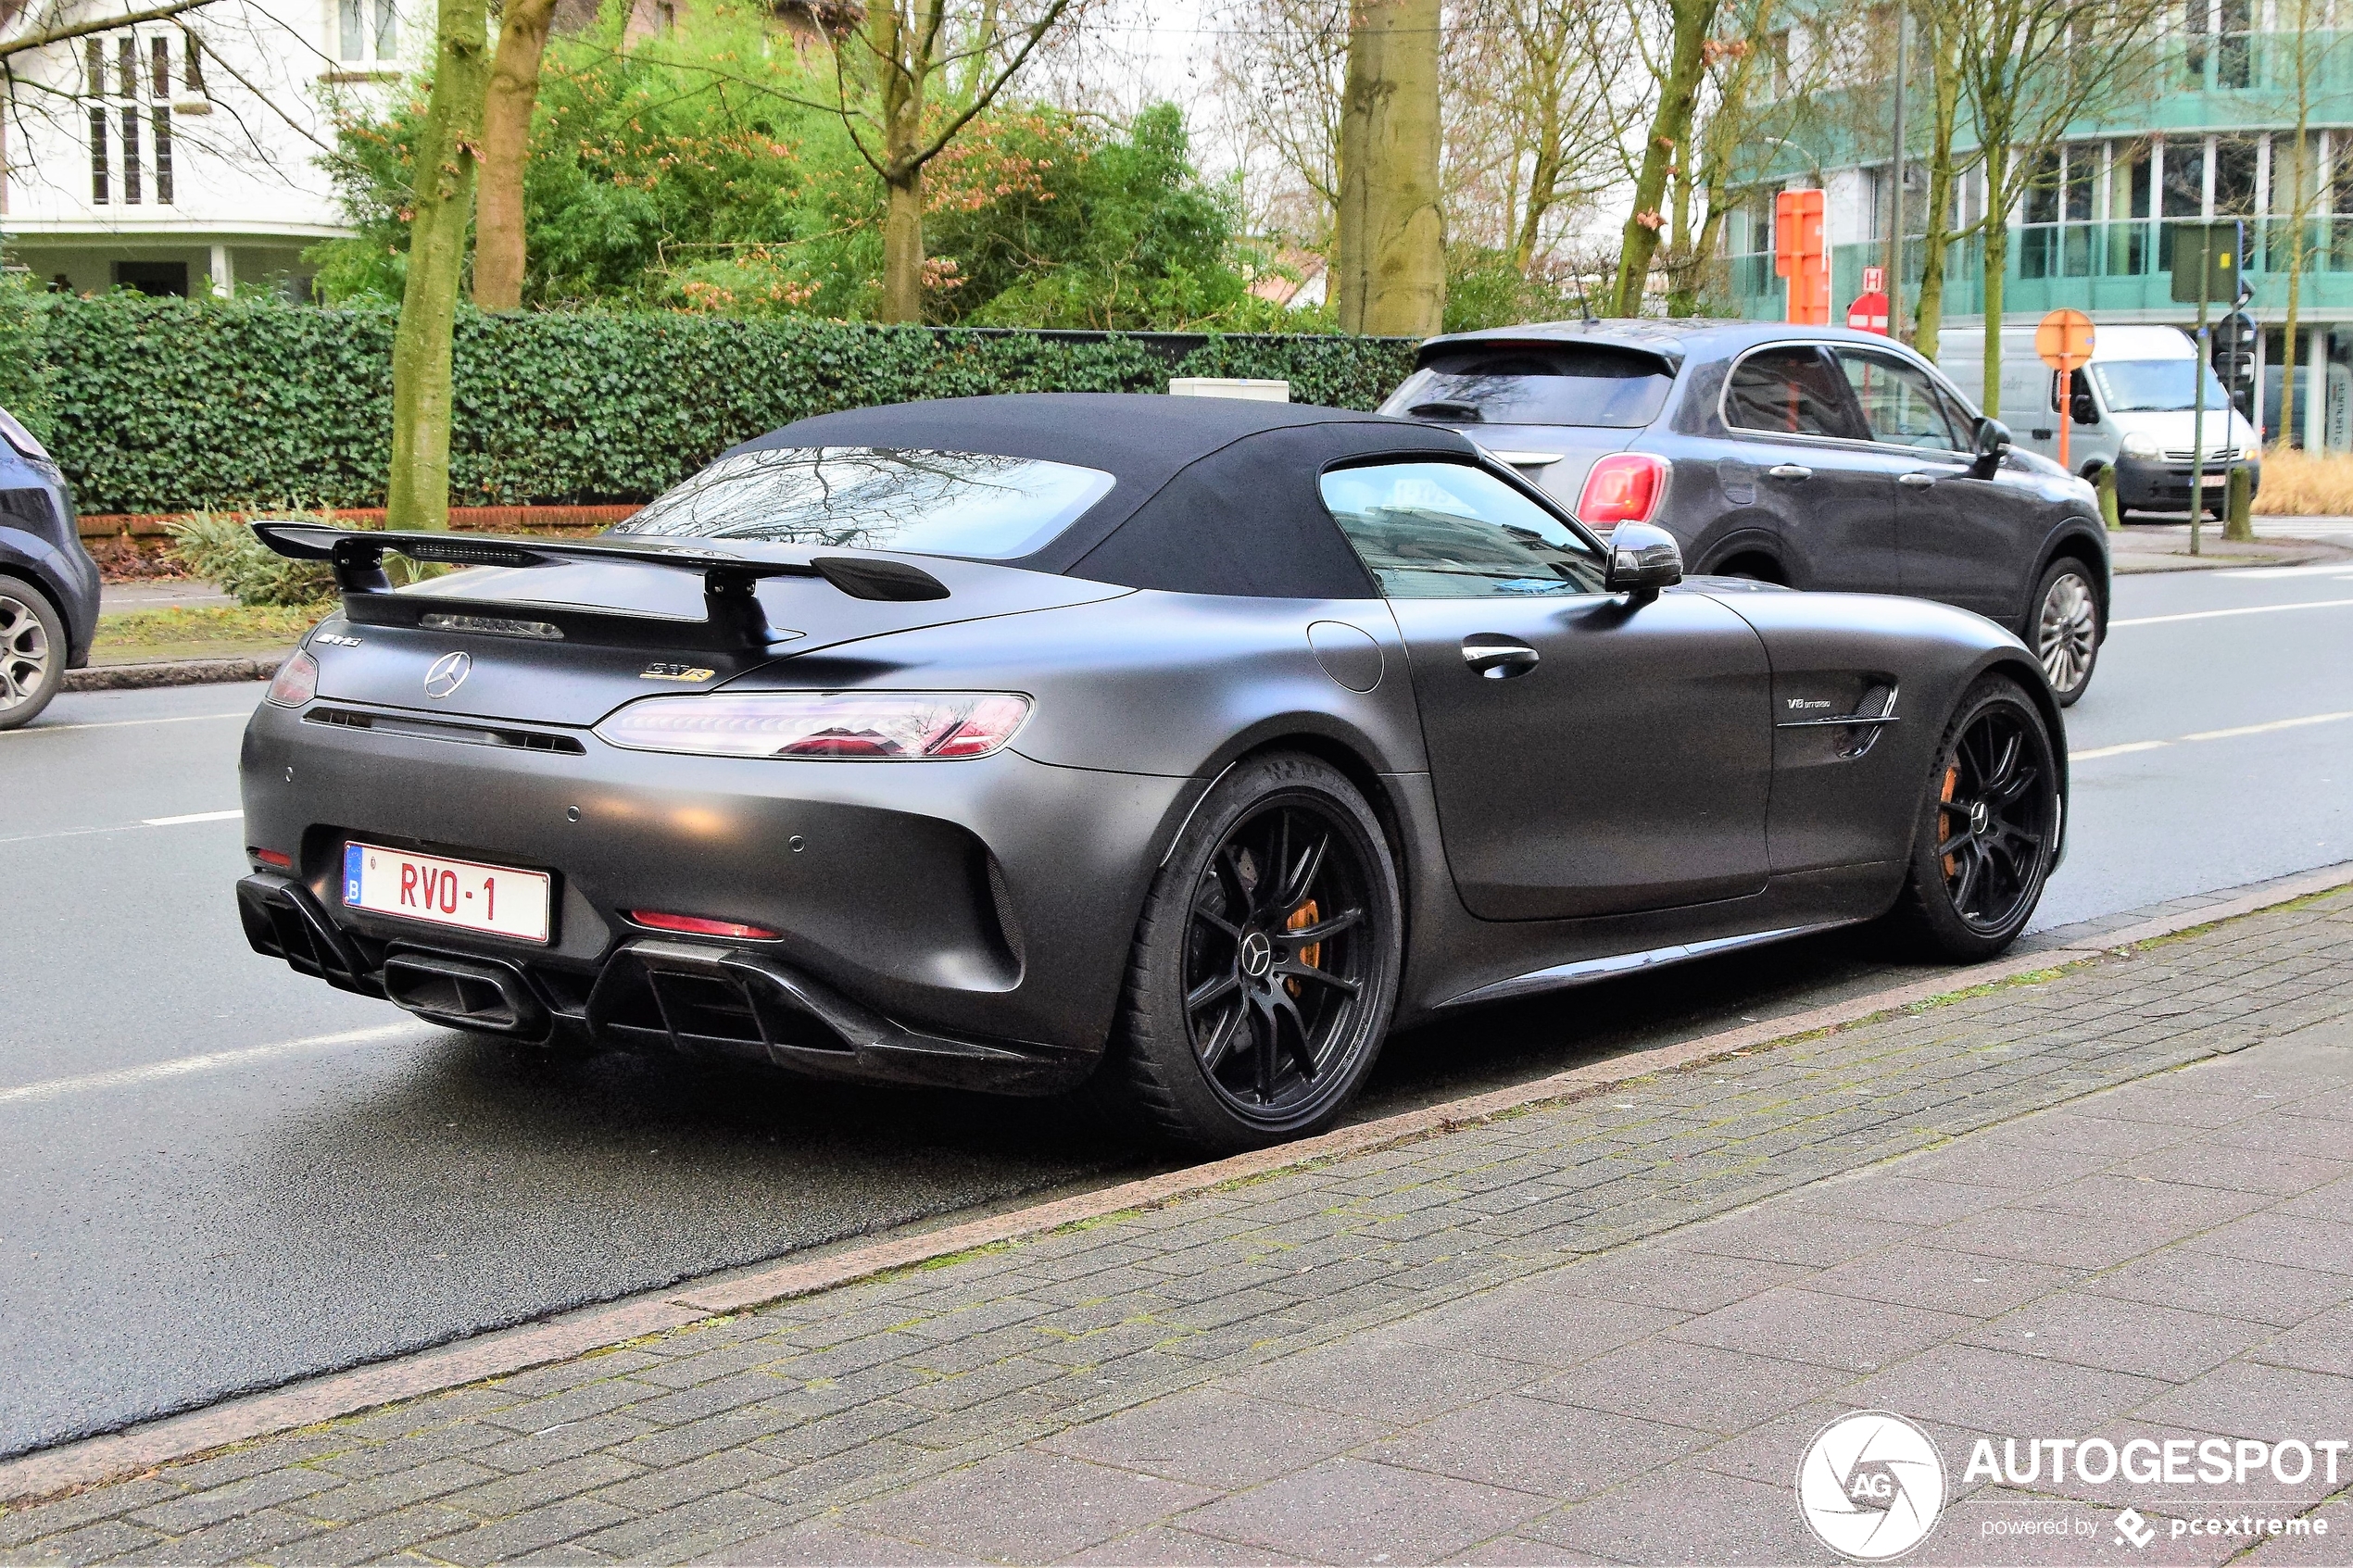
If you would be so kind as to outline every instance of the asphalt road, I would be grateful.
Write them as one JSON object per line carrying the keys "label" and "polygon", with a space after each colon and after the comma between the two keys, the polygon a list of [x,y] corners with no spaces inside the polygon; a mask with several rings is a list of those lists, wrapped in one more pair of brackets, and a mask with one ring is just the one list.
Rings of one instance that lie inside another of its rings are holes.
{"label": "asphalt road", "polygon": [[[233,769],[241,721],[259,688],[217,686],[61,697],[37,727],[0,738],[0,880],[11,906],[0,951],[0,1455],[882,1227],[1127,1173],[1139,1164],[1065,1104],[814,1086],[729,1068],[616,1056],[572,1062],[415,1023],[389,1006],[332,992],[246,952],[227,890],[243,867]],[[2037,921],[2043,928],[2353,857],[2353,567],[2339,568],[2123,578],[2099,676],[2070,724],[2078,766],[2072,847]],[[1837,935],[1501,1010],[1395,1041],[1363,1106],[1366,1115],[1554,1068],[1602,1052],[1800,1008],[1885,978],[1890,963],[1867,935]]]}

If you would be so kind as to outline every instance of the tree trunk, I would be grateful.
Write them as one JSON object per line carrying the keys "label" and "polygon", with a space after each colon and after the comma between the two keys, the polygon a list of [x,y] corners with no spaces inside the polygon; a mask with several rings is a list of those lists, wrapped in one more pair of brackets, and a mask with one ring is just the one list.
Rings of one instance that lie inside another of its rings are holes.
{"label": "tree trunk", "polygon": [[2007,146],[1995,135],[1989,135],[1985,151],[1987,209],[1982,220],[1984,339],[1982,363],[1984,381],[1982,407],[1988,418],[2000,418],[2001,333],[2008,238],[2007,220],[2008,203],[2005,198],[2008,171]]}
{"label": "tree trunk", "polygon": [[396,530],[447,527],[453,325],[464,260],[488,69],[484,0],[438,0],[437,51],[431,90],[417,143],[409,265],[393,355],[393,443],[387,506],[389,525]]}
{"label": "tree trunk", "polygon": [[1931,52],[1931,134],[1927,150],[1928,185],[1923,223],[1923,273],[1916,297],[1913,347],[1932,361],[1938,358],[1946,269],[1953,239],[1952,218],[1957,170],[1953,152],[1961,87],[1948,28],[1934,19],[1932,6],[1921,8],[1922,38]]}
{"label": "tree trunk", "polygon": [[1444,234],[1440,205],[1440,0],[1357,0],[1353,9],[1339,150],[1340,182],[1336,241],[1340,321],[1343,331],[1421,337],[1441,328],[1445,293]]}
{"label": "tree trunk", "polygon": [[909,169],[902,181],[886,179],[887,206],[884,231],[885,258],[881,320],[893,323],[920,323],[925,314],[922,276],[925,258],[922,207],[922,168]]}
{"label": "tree trunk", "polygon": [[490,74],[483,116],[482,163],[477,206],[473,295],[475,306],[485,310],[509,310],[520,307],[527,257],[523,194],[532,122],[555,0],[508,0]]}
{"label": "tree trunk", "polygon": [[1658,245],[1665,217],[1662,207],[1671,172],[1684,161],[1698,94],[1705,74],[1705,46],[1716,17],[1718,0],[1671,0],[1673,31],[1667,75],[1659,82],[1659,98],[1653,116],[1634,188],[1632,208],[1623,228],[1620,258],[1608,313],[1622,317],[1640,316],[1650,265]]}

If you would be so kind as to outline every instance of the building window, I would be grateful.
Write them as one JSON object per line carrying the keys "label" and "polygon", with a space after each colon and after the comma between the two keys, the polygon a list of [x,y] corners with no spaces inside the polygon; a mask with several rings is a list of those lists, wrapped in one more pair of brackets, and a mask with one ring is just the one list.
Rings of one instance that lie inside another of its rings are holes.
{"label": "building window", "polygon": [[139,92],[137,56],[135,40],[128,35],[118,39],[118,96],[135,99]]}
{"label": "building window", "polygon": [[185,37],[183,48],[183,88],[190,95],[202,96],[205,91],[201,64],[202,47],[195,35],[189,33]]}
{"label": "building window", "polygon": [[105,107],[92,107],[88,112],[91,148],[92,198],[94,205],[106,205],[111,200],[108,115]]}
{"label": "building window", "polygon": [[107,77],[104,43],[100,38],[91,37],[85,43],[85,94],[94,97],[106,96]]}
{"label": "building window", "polygon": [[123,197],[125,204],[140,204],[143,198],[143,184],[140,154],[139,111],[131,106],[121,109],[122,171]]}
{"label": "building window", "polygon": [[171,80],[169,41],[163,37],[155,37],[149,40],[150,60],[150,79],[153,97],[159,101],[168,100],[171,94]]}
{"label": "building window", "polygon": [[155,199],[158,204],[169,205],[174,202],[174,188],[171,111],[168,107],[158,105],[151,110],[155,185]]}
{"label": "building window", "polygon": [[397,56],[397,19],[393,0],[338,0],[339,56],[345,61],[392,60]]}
{"label": "building window", "polygon": [[2255,216],[2260,143],[2253,136],[2225,136],[2215,139],[2213,155],[2214,166],[2213,216],[2220,218],[2242,218]]}

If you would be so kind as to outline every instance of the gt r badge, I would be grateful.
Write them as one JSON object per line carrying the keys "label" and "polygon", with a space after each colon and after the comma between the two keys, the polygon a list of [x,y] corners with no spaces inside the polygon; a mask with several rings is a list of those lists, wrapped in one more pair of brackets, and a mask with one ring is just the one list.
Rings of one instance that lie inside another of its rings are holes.
{"label": "gt r badge", "polygon": [[361,638],[338,633],[320,633],[315,637],[315,641],[337,646],[355,647],[361,646]]}
{"label": "gt r badge", "polygon": [[472,661],[470,653],[459,651],[444,655],[430,667],[423,683],[425,693],[429,698],[441,699],[448,697],[463,684],[471,670]]}
{"label": "gt r badge", "polygon": [[676,663],[654,662],[648,665],[641,672],[639,679],[668,681],[692,684],[710,680],[715,673],[715,670]]}

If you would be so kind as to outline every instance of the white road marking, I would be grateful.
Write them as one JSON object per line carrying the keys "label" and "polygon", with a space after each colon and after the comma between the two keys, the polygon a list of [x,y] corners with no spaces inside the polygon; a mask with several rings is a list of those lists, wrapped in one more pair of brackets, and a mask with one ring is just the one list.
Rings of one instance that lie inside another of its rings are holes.
{"label": "white road marking", "polygon": [[2072,763],[2136,752],[2163,748],[2172,744],[2169,741],[2154,740],[2121,744],[2090,749],[2071,751],[2069,758]]}
{"label": "white road marking", "polygon": [[2340,560],[2297,566],[2247,568],[2215,571],[2212,575],[2218,578],[2231,580],[2272,580],[2307,577],[2334,576],[2341,579],[2353,578],[2353,562]]}
{"label": "white road marking", "polygon": [[0,738],[19,737],[78,731],[220,720],[243,720],[251,718],[251,710],[238,712],[162,717],[138,720],[34,725],[0,734]]}
{"label": "white road marking", "polygon": [[44,1081],[0,1089],[0,1106],[43,1102],[80,1093],[130,1087],[220,1069],[237,1067],[307,1052],[374,1043],[414,1035],[429,1025],[413,1022],[334,1033],[266,1046],[191,1055],[133,1068]]}
{"label": "white road marking", "polygon": [[143,825],[158,827],[219,822],[242,819],[242,809],[228,809],[141,820]]}
{"label": "white road marking", "polygon": [[2173,746],[2177,745],[2239,737],[2325,723],[2353,720],[2353,709],[2297,717],[2246,725],[2189,734],[2169,740],[2152,740],[2120,744],[2070,752],[2070,762],[2078,762]]}
{"label": "white road marking", "polygon": [[2321,601],[2309,601],[2195,611],[2165,615],[2116,620],[2110,622],[2110,629],[2197,621],[2208,619],[2324,608],[2353,607],[2353,597]]}

